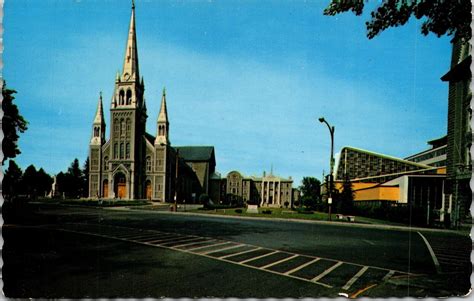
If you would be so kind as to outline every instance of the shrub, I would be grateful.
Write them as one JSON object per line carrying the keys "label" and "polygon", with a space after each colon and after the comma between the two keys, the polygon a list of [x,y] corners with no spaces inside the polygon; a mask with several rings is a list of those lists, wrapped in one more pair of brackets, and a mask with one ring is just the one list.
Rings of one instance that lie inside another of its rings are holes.
{"label": "shrub", "polygon": [[241,214],[242,213],[242,209],[237,209],[236,208],[235,213],[237,213]]}
{"label": "shrub", "polygon": [[262,213],[265,214],[272,214],[272,211],[270,210],[263,210]]}
{"label": "shrub", "polygon": [[288,200],[287,202],[286,200],[284,203],[285,208],[288,208],[289,204]]}

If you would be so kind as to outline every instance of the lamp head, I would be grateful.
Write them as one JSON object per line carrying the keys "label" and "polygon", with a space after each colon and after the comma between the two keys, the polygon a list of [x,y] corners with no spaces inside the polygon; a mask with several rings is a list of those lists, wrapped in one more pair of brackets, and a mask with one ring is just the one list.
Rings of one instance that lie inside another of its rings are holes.
{"label": "lamp head", "polygon": [[319,122],[323,123],[325,121],[324,117],[321,117],[317,120],[319,120]]}

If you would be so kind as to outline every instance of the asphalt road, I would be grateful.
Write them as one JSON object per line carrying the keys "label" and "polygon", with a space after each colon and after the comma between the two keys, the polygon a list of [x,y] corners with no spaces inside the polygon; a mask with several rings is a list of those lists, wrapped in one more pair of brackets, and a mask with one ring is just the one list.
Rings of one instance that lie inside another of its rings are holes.
{"label": "asphalt road", "polygon": [[[417,232],[345,226],[331,224],[252,220],[164,213],[63,207],[59,208],[42,208],[28,228],[12,226],[4,228],[4,290],[7,296],[16,297],[179,297],[238,297],[243,298],[336,296],[340,293],[363,296],[365,289],[384,283],[388,279],[428,279],[439,271],[423,238]],[[440,243],[450,238],[450,243],[466,242],[465,237],[442,233],[431,232],[423,234],[440,249]],[[401,296],[413,295],[404,291]]]}

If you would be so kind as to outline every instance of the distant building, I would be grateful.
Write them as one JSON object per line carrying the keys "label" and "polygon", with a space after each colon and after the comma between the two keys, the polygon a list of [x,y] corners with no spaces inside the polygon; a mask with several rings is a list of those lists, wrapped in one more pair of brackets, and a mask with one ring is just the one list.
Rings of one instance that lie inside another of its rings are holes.
{"label": "distant building", "polygon": [[289,208],[298,196],[295,189],[292,187],[293,181],[291,177],[284,178],[273,175],[273,173],[267,174],[264,172],[262,177],[249,177],[243,176],[239,171],[230,171],[225,178],[221,178],[219,174],[214,174],[211,179],[211,184],[213,190],[210,196],[214,202],[225,203],[246,203],[259,205],[263,207],[285,207],[287,203]]}
{"label": "distant building", "polygon": [[448,195],[445,200],[446,204],[445,206],[453,209],[450,213],[451,222],[452,226],[457,226],[470,218],[470,207],[472,199],[472,193],[469,184],[472,174],[472,162],[470,154],[470,150],[473,138],[471,126],[472,110],[471,106],[472,92],[470,88],[472,74],[470,69],[472,61],[471,52],[471,46],[469,42],[463,42],[457,38],[452,41],[453,46],[450,70],[446,74],[441,77],[441,80],[449,83],[448,107],[447,130],[447,156],[446,161],[447,175],[446,192]]}
{"label": "distant building", "polygon": [[443,136],[443,137],[429,141],[428,140],[428,144],[432,147],[429,149],[405,158],[405,160],[436,167],[446,167],[447,149],[447,136]]}
{"label": "distant building", "polygon": [[[445,168],[418,163],[352,147],[344,147],[341,151],[337,162],[334,188],[342,192],[343,182],[347,177],[351,182],[354,193],[354,201],[356,205],[367,204],[377,206],[383,203],[414,206],[421,209],[424,214],[424,222],[430,224],[436,221],[444,223],[446,214],[449,209],[443,202],[444,196]],[[323,183],[321,192],[327,194],[327,183]]]}
{"label": "distant building", "polygon": [[398,177],[404,174],[437,174],[437,168],[429,165],[417,163],[378,153],[352,147],[343,147],[340,153],[335,169],[336,173],[334,177],[335,181],[343,181],[347,175],[352,181],[363,182],[368,182],[383,183]]}

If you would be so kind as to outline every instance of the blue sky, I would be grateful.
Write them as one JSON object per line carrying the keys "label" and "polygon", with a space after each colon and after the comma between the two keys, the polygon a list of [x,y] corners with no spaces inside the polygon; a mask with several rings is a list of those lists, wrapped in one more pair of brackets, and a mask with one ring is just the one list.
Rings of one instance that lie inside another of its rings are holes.
{"label": "blue sky", "polygon": [[[448,86],[439,79],[449,68],[451,46],[449,37],[423,36],[420,32],[421,21],[412,20],[405,26],[388,30],[371,40],[366,39],[365,21],[369,18],[368,11],[361,18],[348,13],[332,17],[323,16],[322,11],[329,1],[166,1],[136,0],[136,19],[140,71],[145,80],[148,114],[147,131],[155,135],[162,88],[166,86],[171,145],[214,145],[216,153],[217,170],[224,175],[235,169],[246,175],[260,175],[272,166],[275,174],[285,177],[292,176],[297,186],[304,175],[321,178],[323,170],[328,171],[330,146],[328,128],[316,120],[323,115],[335,128],[335,152],[346,146],[352,146],[402,158],[428,148],[426,141],[443,136],[446,132]],[[29,122],[29,130],[20,137],[21,155],[15,159],[24,170],[30,163],[53,174],[66,170],[75,157],[83,163],[86,159],[99,92],[103,91],[106,121],[109,126],[109,107],[116,73],[122,67],[131,9],[130,1],[46,1],[7,0],[4,5],[4,63],[3,76],[8,86],[17,90],[16,101],[23,115]]]}

